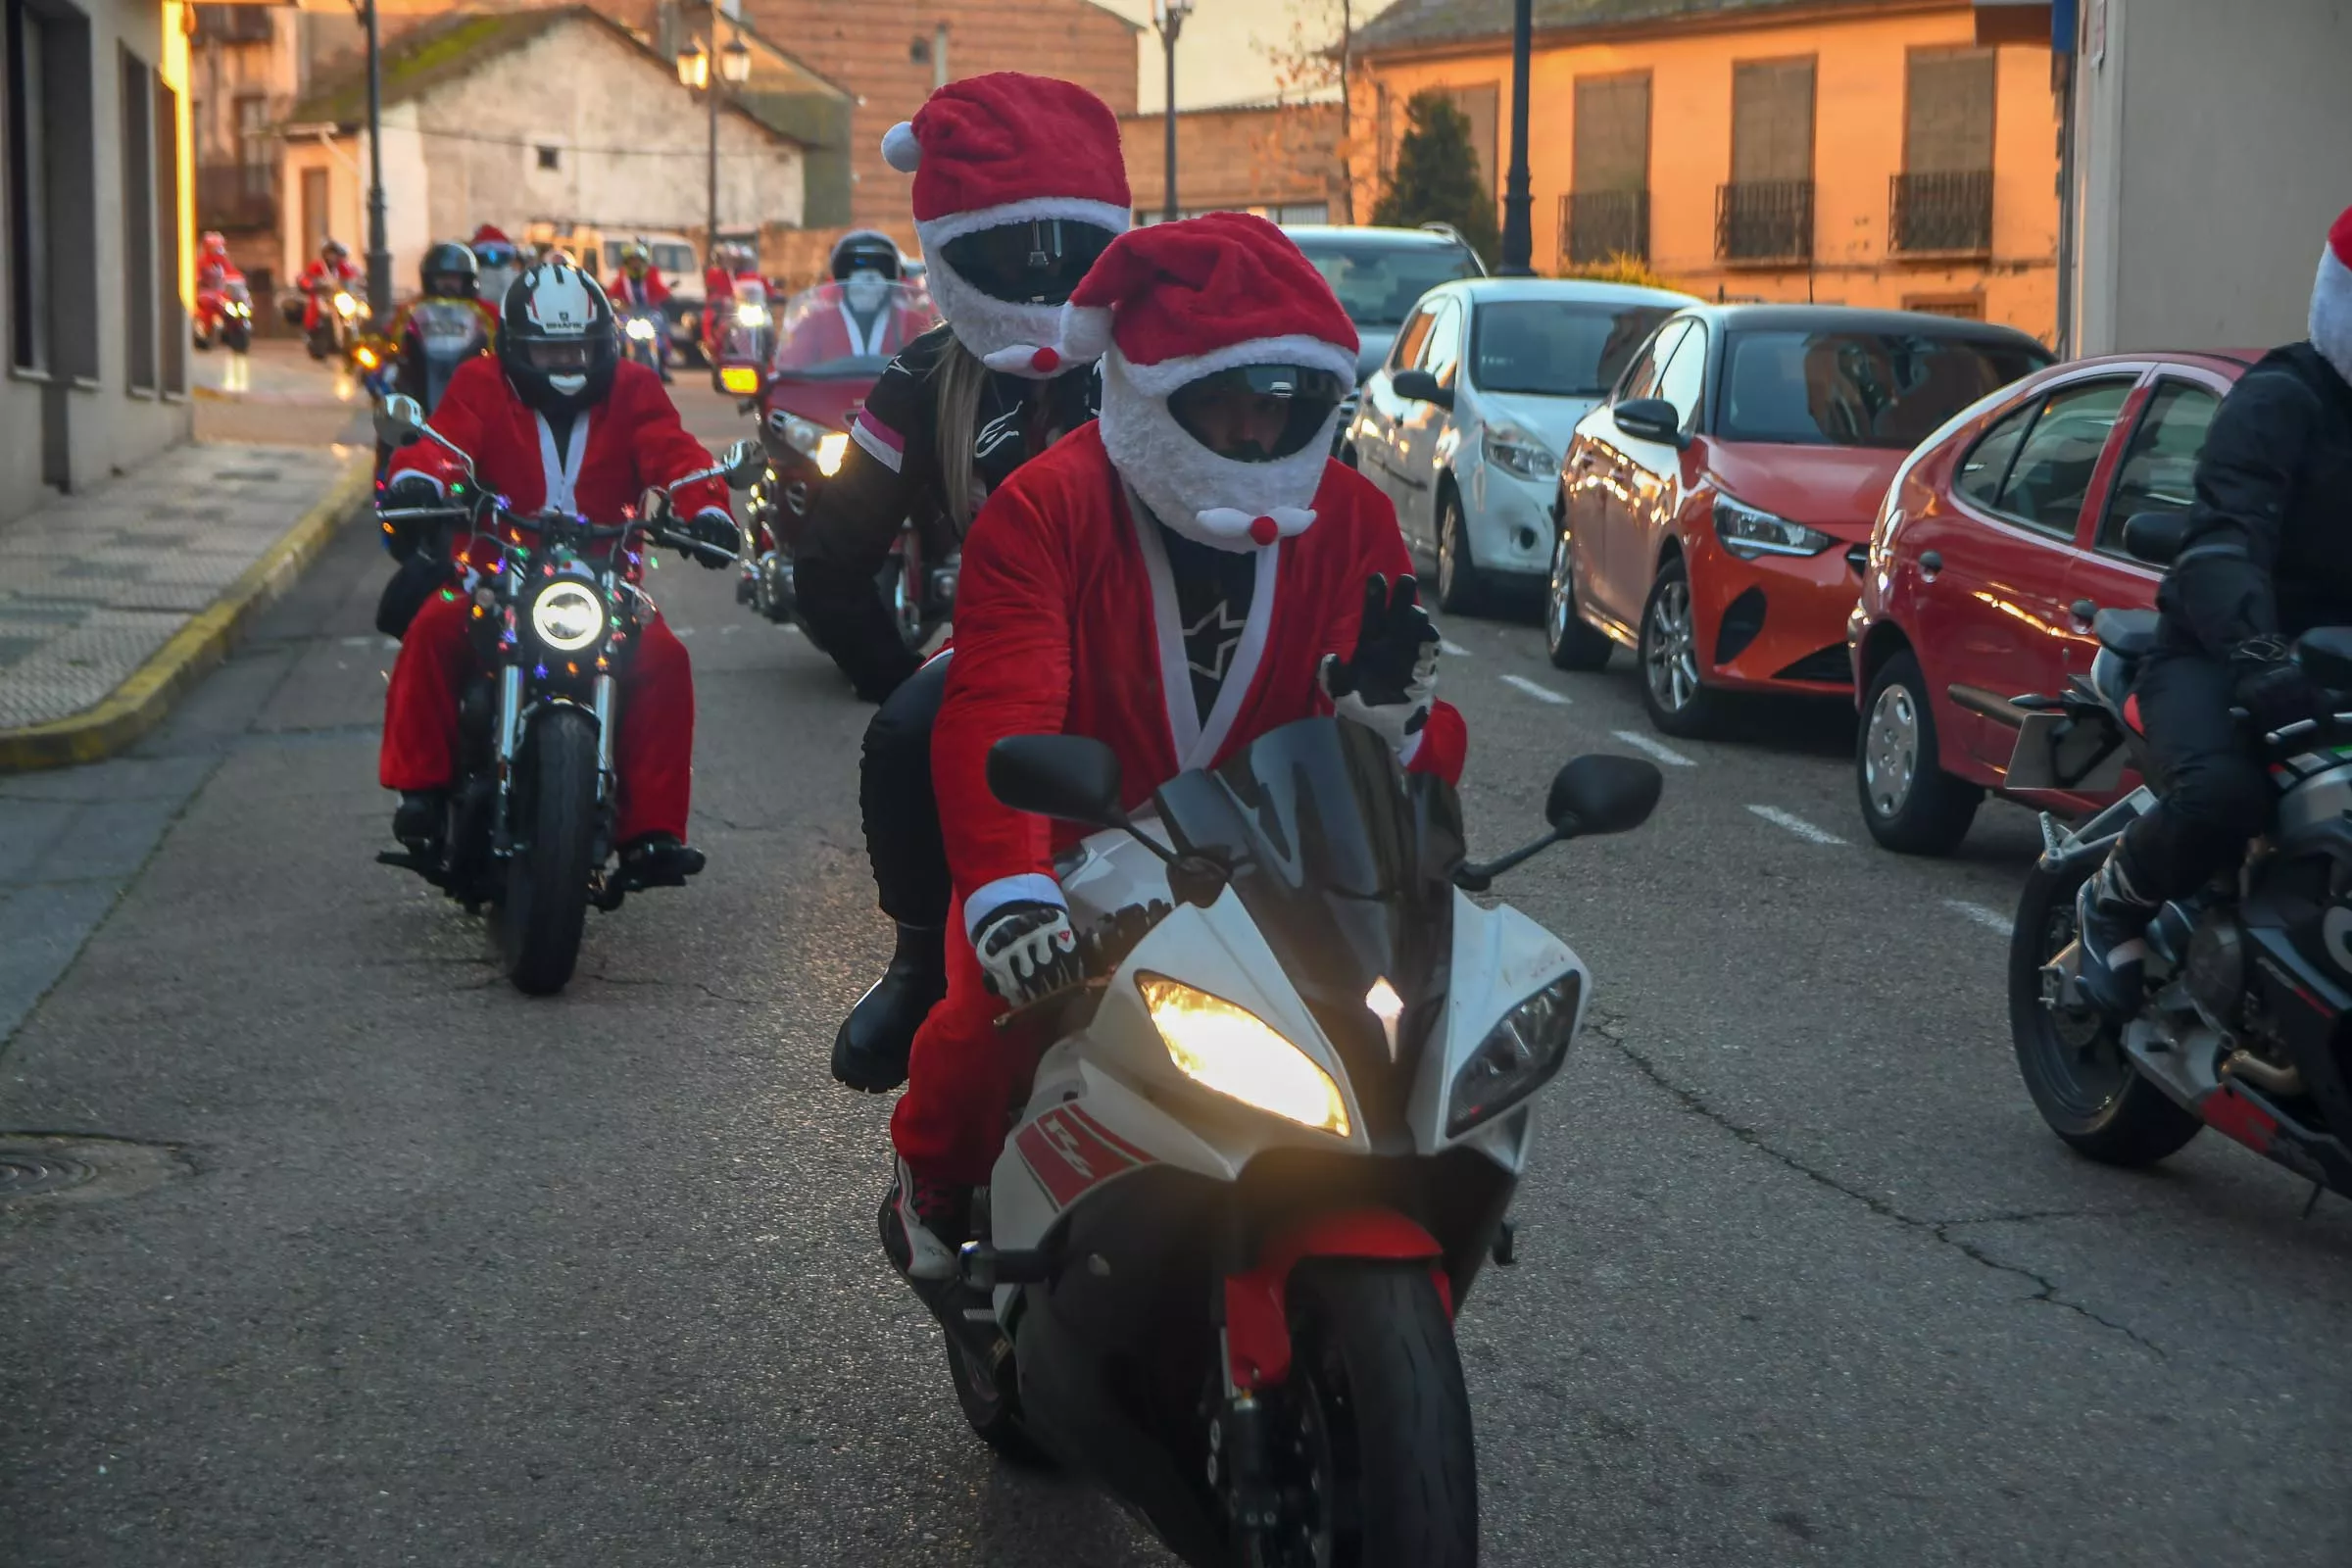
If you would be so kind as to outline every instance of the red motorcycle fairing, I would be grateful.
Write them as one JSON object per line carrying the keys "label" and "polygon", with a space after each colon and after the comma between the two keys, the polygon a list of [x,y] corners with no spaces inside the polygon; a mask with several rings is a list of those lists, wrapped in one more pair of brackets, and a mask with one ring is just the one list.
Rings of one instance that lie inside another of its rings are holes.
{"label": "red motorcycle fairing", "polygon": [[1303,1260],[1321,1258],[1396,1261],[1428,1260],[1431,1277],[1449,1317],[1454,1311],[1453,1294],[1440,1244],[1418,1223],[1392,1209],[1361,1208],[1319,1215],[1269,1241],[1255,1269],[1227,1277],[1224,1286],[1227,1371],[1232,1388],[1245,1391],[1279,1385],[1287,1380],[1293,1360],[1287,1296],[1292,1271]]}

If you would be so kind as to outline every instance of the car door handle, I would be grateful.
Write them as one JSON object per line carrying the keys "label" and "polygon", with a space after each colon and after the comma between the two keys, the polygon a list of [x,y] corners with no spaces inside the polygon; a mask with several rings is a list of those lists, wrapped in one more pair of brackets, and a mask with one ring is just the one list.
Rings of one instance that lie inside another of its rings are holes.
{"label": "car door handle", "polygon": [[1918,559],[1918,564],[1923,580],[1933,582],[1943,566],[1943,562],[1939,553],[1934,550],[1929,550],[1921,553]]}

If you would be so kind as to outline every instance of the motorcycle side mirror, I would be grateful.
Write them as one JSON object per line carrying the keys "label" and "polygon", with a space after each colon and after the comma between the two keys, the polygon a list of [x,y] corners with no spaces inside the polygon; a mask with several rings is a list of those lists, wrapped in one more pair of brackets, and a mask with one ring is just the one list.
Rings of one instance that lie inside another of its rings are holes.
{"label": "motorcycle side mirror", "polygon": [[375,416],[376,433],[389,444],[397,446],[412,444],[424,434],[425,417],[420,405],[416,398],[405,394],[393,394],[379,403]]}
{"label": "motorcycle side mirror", "polygon": [[1003,738],[991,747],[986,765],[987,783],[992,794],[1001,804],[1018,810],[1098,827],[1127,827],[1129,818],[1119,804],[1122,774],[1116,756],[1104,743],[1091,737],[1068,735],[1021,735]]}
{"label": "motorcycle side mirror", "polygon": [[1594,755],[1575,759],[1561,768],[1550,786],[1545,810],[1546,819],[1561,837],[1620,834],[1642,825],[1652,812],[1662,794],[1663,777],[1659,768],[1648,761],[1616,756]]}
{"label": "motorcycle side mirror", "polygon": [[733,443],[726,451],[722,460],[725,469],[725,477],[732,488],[739,490],[747,489],[760,477],[765,469],[765,451],[758,441],[747,438]]}

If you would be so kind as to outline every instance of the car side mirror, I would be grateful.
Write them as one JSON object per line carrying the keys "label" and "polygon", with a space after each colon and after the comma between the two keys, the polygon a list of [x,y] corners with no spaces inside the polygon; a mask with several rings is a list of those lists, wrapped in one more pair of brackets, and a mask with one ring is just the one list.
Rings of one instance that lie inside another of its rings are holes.
{"label": "car side mirror", "polygon": [[1120,805],[1121,771],[1116,756],[1106,744],[1087,736],[1031,734],[1004,737],[990,747],[985,773],[991,794],[1001,803],[1013,809],[1099,827],[1126,827],[1128,819]]}
{"label": "car side mirror", "polygon": [[2180,555],[2185,536],[2188,515],[2183,512],[2142,512],[2127,517],[2123,532],[2124,547],[2133,557],[2149,564],[2168,565]]}
{"label": "car side mirror", "polygon": [[1612,416],[1620,429],[1633,438],[1670,445],[1680,449],[1689,444],[1681,428],[1681,416],[1672,404],[1661,398],[1629,399],[1614,406]]}
{"label": "car side mirror", "polygon": [[759,479],[764,471],[766,459],[763,448],[756,440],[745,438],[733,443],[721,458],[725,470],[725,477],[732,488],[739,490],[747,489]]}
{"label": "car side mirror", "polygon": [[1646,760],[1608,755],[1591,755],[1575,759],[1563,766],[1552,781],[1545,808],[1546,819],[1561,836],[1588,836],[1622,833],[1642,825],[1653,811],[1662,794],[1663,777],[1659,768]]}
{"label": "car side mirror", "polygon": [[1392,379],[1392,387],[1398,396],[1409,400],[1426,402],[1448,411],[1455,407],[1453,391],[1438,381],[1434,374],[1426,370],[1415,368],[1397,372]]}
{"label": "car side mirror", "polygon": [[425,417],[420,405],[415,397],[405,394],[394,394],[381,401],[374,419],[377,435],[389,445],[404,446],[420,439],[424,432]]}

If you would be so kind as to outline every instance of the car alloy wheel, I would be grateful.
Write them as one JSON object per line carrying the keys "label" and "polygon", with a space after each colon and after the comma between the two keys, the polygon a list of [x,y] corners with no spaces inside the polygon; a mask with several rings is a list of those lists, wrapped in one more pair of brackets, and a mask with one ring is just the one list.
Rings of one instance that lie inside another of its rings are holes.
{"label": "car alloy wheel", "polygon": [[1654,599],[1643,648],[1643,662],[1650,694],[1658,709],[1676,713],[1690,707],[1700,692],[1690,598],[1687,577],[1679,573],[1661,583]]}
{"label": "car alloy wheel", "polygon": [[1865,790],[1873,812],[1885,818],[1899,816],[1909,800],[1919,764],[1920,749],[1919,716],[1907,687],[1891,682],[1883,688],[1868,717],[1863,756]]}
{"label": "car alloy wheel", "polygon": [[1483,582],[1469,552],[1463,508],[1459,496],[1448,489],[1440,505],[1437,546],[1437,607],[1447,613],[1476,613],[1483,605]]}
{"label": "car alloy wheel", "polygon": [[1545,641],[1550,662],[1555,668],[1587,672],[1604,669],[1615,647],[1607,636],[1583,621],[1576,612],[1573,558],[1567,533],[1556,531],[1546,593],[1545,617]]}

